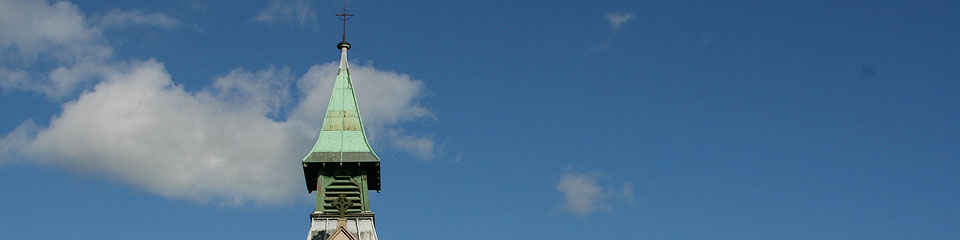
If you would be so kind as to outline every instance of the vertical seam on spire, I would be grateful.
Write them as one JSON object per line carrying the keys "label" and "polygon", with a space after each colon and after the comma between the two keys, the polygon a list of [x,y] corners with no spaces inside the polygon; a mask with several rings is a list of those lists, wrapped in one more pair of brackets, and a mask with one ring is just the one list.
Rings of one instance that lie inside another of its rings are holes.
{"label": "vertical seam on spire", "polygon": [[[346,118],[344,108],[344,101],[342,98],[344,97],[343,86],[341,86],[340,93],[341,98],[340,102],[341,104],[339,107],[342,116],[340,118],[341,120],[340,149],[339,148],[340,156],[339,160],[342,164],[343,160],[344,138],[344,136],[346,133]],[[343,78],[347,78],[342,69],[338,77]]]}

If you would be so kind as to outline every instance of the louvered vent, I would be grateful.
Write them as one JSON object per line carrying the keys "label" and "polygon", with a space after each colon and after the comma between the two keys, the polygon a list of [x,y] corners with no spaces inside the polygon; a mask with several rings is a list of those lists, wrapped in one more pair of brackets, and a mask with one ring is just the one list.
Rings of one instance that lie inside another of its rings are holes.
{"label": "louvered vent", "polygon": [[324,199],[323,208],[325,213],[337,214],[338,212],[337,208],[334,203],[340,196],[341,194],[344,195],[346,200],[352,203],[346,212],[349,213],[360,213],[362,210],[361,187],[360,183],[354,181],[348,176],[335,176],[332,181],[324,190]]}

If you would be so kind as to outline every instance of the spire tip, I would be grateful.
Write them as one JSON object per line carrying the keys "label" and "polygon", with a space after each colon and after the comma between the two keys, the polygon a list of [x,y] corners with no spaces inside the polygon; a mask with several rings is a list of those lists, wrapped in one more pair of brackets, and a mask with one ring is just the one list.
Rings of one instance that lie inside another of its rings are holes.
{"label": "spire tip", "polygon": [[339,44],[338,42],[337,48],[343,50],[348,50],[352,47],[351,46],[346,40],[346,33],[345,35],[346,29],[346,22],[354,15],[352,14],[344,7],[341,11],[341,13],[336,14],[343,23],[343,29],[342,40]]}

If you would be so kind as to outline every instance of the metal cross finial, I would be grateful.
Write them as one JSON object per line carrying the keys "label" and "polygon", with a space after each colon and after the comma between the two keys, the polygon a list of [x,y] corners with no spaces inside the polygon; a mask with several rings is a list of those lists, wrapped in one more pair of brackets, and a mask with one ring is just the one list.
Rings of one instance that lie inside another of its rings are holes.
{"label": "metal cross finial", "polygon": [[343,23],[343,41],[346,42],[345,26],[346,22],[347,21],[354,15],[350,13],[349,12],[346,8],[343,8],[339,14],[336,14]]}

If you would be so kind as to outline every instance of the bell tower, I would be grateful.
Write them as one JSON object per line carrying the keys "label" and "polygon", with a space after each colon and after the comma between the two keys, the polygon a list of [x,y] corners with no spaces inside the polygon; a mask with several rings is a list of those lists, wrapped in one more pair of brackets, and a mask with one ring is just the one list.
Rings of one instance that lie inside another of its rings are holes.
{"label": "bell tower", "polygon": [[311,224],[307,240],[349,239],[354,240],[377,240],[374,224],[374,213],[370,210],[369,195],[370,190],[380,191],[380,160],[366,138],[356,98],[347,60],[347,51],[352,47],[346,40],[345,23],[352,15],[344,8],[338,16],[344,23],[343,40],[336,45],[340,52],[339,69],[330,98],[319,136],[313,148],[302,161],[303,169],[308,192],[317,192],[314,212],[310,214]]}

